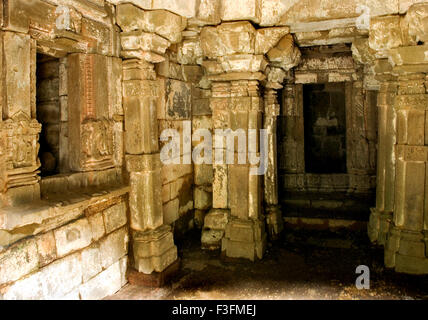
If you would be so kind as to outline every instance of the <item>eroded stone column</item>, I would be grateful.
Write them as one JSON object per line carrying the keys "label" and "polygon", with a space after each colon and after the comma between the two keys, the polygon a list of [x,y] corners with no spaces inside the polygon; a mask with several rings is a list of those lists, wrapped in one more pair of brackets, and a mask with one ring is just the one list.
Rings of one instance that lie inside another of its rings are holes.
{"label": "eroded stone column", "polygon": [[277,99],[277,90],[283,86],[276,83],[268,83],[265,89],[264,98],[264,104],[265,104],[263,128],[268,131],[268,156],[267,171],[264,177],[264,196],[266,221],[268,226],[268,232],[271,239],[277,238],[283,229],[283,218],[278,203],[278,174],[277,151],[277,118],[280,113],[280,106]]}
{"label": "eroded stone column", "polygon": [[36,119],[35,110],[35,88],[32,84],[32,75],[35,70],[35,59],[31,58],[35,55],[35,42],[27,35],[8,31],[0,33],[0,59],[0,78],[2,82],[0,86],[1,97],[0,102],[0,142],[1,149],[0,154],[0,206],[16,206],[40,199],[39,172],[40,162],[38,158],[39,145],[38,137],[41,130],[41,126]]}
{"label": "eroded stone column", "polygon": [[[221,250],[229,257],[249,259],[253,261],[262,258],[266,244],[265,218],[262,206],[263,194],[262,187],[264,180],[267,184],[267,202],[272,232],[276,233],[280,231],[281,218],[277,209],[276,150],[275,131],[278,106],[273,86],[265,94],[267,105],[263,101],[263,94],[260,90],[261,82],[267,79],[264,73],[270,74],[274,77],[295,65],[300,56],[287,27],[255,29],[248,21],[224,23],[216,27],[204,27],[201,32],[201,46],[206,59],[203,63],[212,85],[211,107],[214,131],[219,129],[245,132],[246,154],[239,154],[235,145],[234,154],[235,160],[234,164],[224,162],[216,163],[214,157],[213,208],[206,216],[202,239],[203,247],[217,248],[221,245]],[[268,153],[267,176],[254,174],[253,170],[260,165],[251,165],[247,157],[260,155],[260,141],[255,148],[248,141],[248,129],[254,129],[259,133],[264,126],[268,131]],[[267,72],[268,61],[267,56],[274,67],[274,72]],[[221,137],[215,132],[214,141],[218,142]],[[263,124],[263,112],[269,112]],[[243,163],[237,163],[240,157],[247,160]]]}
{"label": "eroded stone column", "polygon": [[394,209],[393,217],[385,248],[385,266],[392,267],[399,272],[422,274],[428,273],[427,209],[426,203],[427,177],[426,165],[428,157],[428,136],[426,124],[426,111],[428,103],[427,89],[425,85],[428,68],[425,52],[428,50],[428,46],[408,46],[391,49],[391,60],[394,64],[393,72],[398,75],[398,83],[397,94],[394,100],[394,109],[396,113],[396,126],[397,134],[395,150],[396,165],[395,170]]}
{"label": "eroded stone column", "polygon": [[164,224],[162,201],[162,182],[157,113],[158,100],[164,98],[164,93],[160,95],[154,64],[166,60],[163,56],[167,48],[173,43],[181,41],[181,32],[185,26],[185,22],[181,17],[163,10],[145,11],[129,4],[118,5],[118,22],[123,31],[121,35],[122,55],[124,59],[123,66],[124,95],[123,99],[125,119],[125,145],[127,169],[130,176],[130,208],[131,214],[130,225],[132,230],[134,267],[137,271],[147,274],[163,271],[177,259],[177,247],[175,246],[171,226]]}
{"label": "eroded stone column", "polygon": [[386,59],[376,60],[376,68],[377,77],[381,82],[377,100],[378,112],[378,148],[377,152],[376,207],[372,208],[368,226],[368,234],[371,241],[381,245],[385,245],[394,209],[395,168],[396,120],[396,112],[394,108],[394,104],[397,91],[397,83],[396,78],[391,74],[392,68]]}

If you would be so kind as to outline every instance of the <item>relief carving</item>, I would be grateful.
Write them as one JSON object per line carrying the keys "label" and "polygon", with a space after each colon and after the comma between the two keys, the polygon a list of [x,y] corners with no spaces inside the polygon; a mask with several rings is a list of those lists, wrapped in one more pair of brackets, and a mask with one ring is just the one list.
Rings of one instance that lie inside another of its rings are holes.
{"label": "relief carving", "polygon": [[88,169],[93,168],[102,169],[113,166],[112,158],[114,150],[113,141],[113,120],[101,119],[103,120],[87,120],[82,123],[82,139],[81,144],[83,156],[83,167]]}
{"label": "relief carving", "polygon": [[38,179],[37,175],[40,164],[38,157],[39,148],[38,137],[41,130],[41,125],[34,119],[29,118],[25,113],[19,112],[10,119],[3,122],[3,132],[5,147],[5,151],[4,155],[6,163],[7,181],[7,187],[17,186],[36,183]]}

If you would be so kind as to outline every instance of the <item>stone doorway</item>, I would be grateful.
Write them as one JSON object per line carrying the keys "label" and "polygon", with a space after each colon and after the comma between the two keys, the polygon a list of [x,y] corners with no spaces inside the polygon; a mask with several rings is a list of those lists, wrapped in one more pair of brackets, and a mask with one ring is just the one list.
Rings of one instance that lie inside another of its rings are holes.
{"label": "stone doorway", "polygon": [[333,45],[301,48],[303,61],[295,68],[295,83],[286,83],[280,95],[281,111],[278,121],[278,154],[279,200],[287,224],[301,224],[319,226],[330,228],[330,224],[348,226],[357,225],[364,228],[370,214],[370,209],[375,203],[376,155],[377,131],[376,91],[367,90],[364,86],[364,76],[363,67],[355,62],[349,45]]}
{"label": "stone doorway", "polygon": [[346,123],[345,100],[345,87],[344,83],[328,83],[324,84],[312,84],[304,85],[303,89],[305,149],[305,164],[306,172],[323,174],[334,173],[346,173]]}

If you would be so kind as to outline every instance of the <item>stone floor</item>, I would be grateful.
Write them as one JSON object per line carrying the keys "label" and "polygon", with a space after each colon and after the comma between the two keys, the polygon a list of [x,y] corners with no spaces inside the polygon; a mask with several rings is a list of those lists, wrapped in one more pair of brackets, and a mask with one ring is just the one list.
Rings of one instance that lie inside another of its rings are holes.
{"label": "stone floor", "polygon": [[[200,232],[195,232],[189,236],[187,240],[178,244],[182,261],[182,269],[173,282],[163,288],[150,288],[127,285],[120,292],[106,299],[202,299],[342,299],[428,299],[428,276],[413,276],[398,274],[383,267],[383,250],[370,245],[365,232],[293,231],[287,230],[281,240],[269,246],[264,259],[255,263],[244,261],[231,261],[223,259],[219,253],[200,250],[199,236]],[[369,266],[371,273],[370,290],[359,290],[355,287],[356,267],[362,264]]]}

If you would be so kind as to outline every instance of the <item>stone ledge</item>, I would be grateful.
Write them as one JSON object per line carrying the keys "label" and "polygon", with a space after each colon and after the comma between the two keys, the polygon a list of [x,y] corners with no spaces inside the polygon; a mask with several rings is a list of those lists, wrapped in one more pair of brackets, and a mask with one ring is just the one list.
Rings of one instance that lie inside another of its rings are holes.
{"label": "stone ledge", "polygon": [[94,187],[82,189],[75,192],[69,192],[62,194],[56,194],[41,200],[25,205],[13,207],[8,207],[0,209],[0,252],[5,247],[23,238],[52,230],[61,226],[72,220],[76,219],[84,215],[85,210],[96,205],[101,205],[105,202],[114,198],[122,196],[130,192],[130,187],[121,185],[120,186],[100,187]]}

